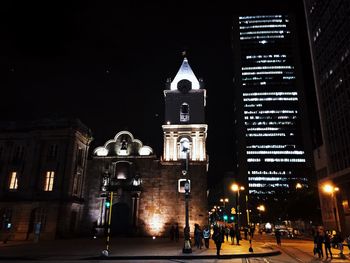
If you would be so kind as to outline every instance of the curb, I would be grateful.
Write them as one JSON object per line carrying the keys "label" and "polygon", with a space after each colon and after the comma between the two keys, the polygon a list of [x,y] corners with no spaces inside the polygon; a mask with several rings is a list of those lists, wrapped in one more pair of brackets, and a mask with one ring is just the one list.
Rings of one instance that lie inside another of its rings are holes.
{"label": "curb", "polygon": [[107,256],[109,257],[102,256],[83,258],[80,259],[83,260],[149,260],[172,259],[225,259],[239,258],[256,257],[264,257],[280,255],[281,253],[280,251],[276,250],[277,251],[265,252],[258,253],[240,254],[224,254],[219,256],[213,255],[172,255],[174,256],[168,255],[170,256],[164,255],[160,255],[138,256]]}

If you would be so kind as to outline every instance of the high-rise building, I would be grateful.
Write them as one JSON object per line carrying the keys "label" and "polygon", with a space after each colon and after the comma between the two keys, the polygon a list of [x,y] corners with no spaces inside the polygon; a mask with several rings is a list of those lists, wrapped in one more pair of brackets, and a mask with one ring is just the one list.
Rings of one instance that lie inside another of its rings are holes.
{"label": "high-rise building", "polygon": [[297,44],[295,21],[293,15],[281,14],[235,16],[233,27],[233,51],[235,71],[234,87],[235,91],[235,115],[237,162],[237,173],[242,183],[247,185],[252,202],[263,202],[282,217],[288,212],[282,210],[283,205],[279,201],[288,201],[288,196],[294,192],[296,185],[307,188],[312,164],[310,156],[311,148],[305,101],[303,80]]}
{"label": "high-rise building", "polygon": [[350,138],[350,113],[349,109],[350,95],[350,23],[349,15],[350,11],[350,2],[346,0],[304,0],[311,51],[318,104],[320,116],[323,145],[315,150],[315,161],[318,178],[320,199],[323,222],[326,228],[339,230],[345,232],[350,233]]}

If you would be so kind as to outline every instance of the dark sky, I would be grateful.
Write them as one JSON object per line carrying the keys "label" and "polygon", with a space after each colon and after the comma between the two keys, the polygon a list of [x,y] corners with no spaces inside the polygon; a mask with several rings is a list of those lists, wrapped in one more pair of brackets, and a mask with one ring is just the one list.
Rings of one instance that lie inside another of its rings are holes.
{"label": "dark sky", "polygon": [[[82,120],[93,132],[95,140],[92,147],[102,144],[121,130],[127,129],[144,143],[155,149],[158,157],[161,153],[163,137],[161,128],[164,114],[163,92],[167,77],[173,78],[182,62],[181,51],[187,50],[189,62],[195,74],[204,79],[207,91],[208,152],[210,156],[210,182],[214,181],[233,166],[233,104],[233,74],[232,51],[230,41],[231,23],[233,14],[281,10],[285,10],[296,14],[300,35],[302,55],[309,56],[301,0],[273,0],[257,4],[252,1],[244,1],[244,5],[234,7],[212,4],[193,6],[188,6],[188,1],[179,1],[160,5],[147,3],[141,6],[133,2],[121,5],[118,0],[110,3],[98,1],[94,4],[77,1],[67,4],[57,1],[30,1],[2,3],[0,14],[1,32],[0,54],[2,78],[0,85],[2,92],[0,107],[0,120],[32,120],[44,118],[76,117]],[[306,84],[312,86],[310,63],[305,60]]]}

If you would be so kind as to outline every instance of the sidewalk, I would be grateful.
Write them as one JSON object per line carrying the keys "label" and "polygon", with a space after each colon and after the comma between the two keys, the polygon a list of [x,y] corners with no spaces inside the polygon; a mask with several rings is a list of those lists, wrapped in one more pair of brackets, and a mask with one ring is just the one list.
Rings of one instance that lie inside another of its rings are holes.
{"label": "sidewalk", "polygon": [[[18,242],[10,241],[9,243],[0,245],[0,260],[18,260],[22,259],[41,260],[51,259],[49,260],[80,259],[92,260],[95,259],[101,259],[101,251],[105,249],[105,239],[101,238],[99,239],[75,239],[47,241],[39,241],[39,243],[27,242]],[[216,253],[216,248],[214,243],[211,239],[209,249],[203,248],[202,249],[192,248],[193,252],[189,254],[182,254],[183,240],[176,242],[172,242],[168,239],[158,238],[154,240],[151,238],[112,238],[110,245],[110,253],[108,259],[122,259],[126,260],[135,259],[200,259],[217,258]],[[280,254],[281,252],[268,246],[261,242],[253,242],[254,253],[249,253],[249,242],[246,240],[241,240],[240,245],[231,245],[228,243],[223,243],[220,258],[239,258],[248,257],[271,256]]]}

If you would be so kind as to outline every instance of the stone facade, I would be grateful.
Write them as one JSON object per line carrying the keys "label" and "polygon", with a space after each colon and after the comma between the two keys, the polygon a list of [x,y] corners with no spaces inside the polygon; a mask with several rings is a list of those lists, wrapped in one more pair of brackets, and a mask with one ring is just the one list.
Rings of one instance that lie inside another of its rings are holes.
{"label": "stone facade", "polygon": [[[107,225],[108,209],[105,205],[109,190],[103,191],[103,179],[106,175],[109,180],[114,197],[112,203],[112,212],[111,233],[118,235],[168,236],[171,225],[175,223],[179,224],[180,230],[185,224],[185,213],[184,194],[178,192],[178,180],[182,178],[182,162],[165,162],[158,159],[153,154],[143,155],[127,155],[95,156],[89,161],[88,166],[86,186],[86,204],[84,212],[84,219],[83,230],[87,235],[96,221],[101,233]],[[206,183],[206,162],[189,162],[189,177],[191,183],[190,207],[189,211],[191,227],[196,222],[203,226],[208,223],[207,210]],[[126,134],[130,136],[130,132],[120,132],[119,137]],[[117,143],[113,148],[120,148]]]}

